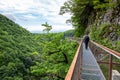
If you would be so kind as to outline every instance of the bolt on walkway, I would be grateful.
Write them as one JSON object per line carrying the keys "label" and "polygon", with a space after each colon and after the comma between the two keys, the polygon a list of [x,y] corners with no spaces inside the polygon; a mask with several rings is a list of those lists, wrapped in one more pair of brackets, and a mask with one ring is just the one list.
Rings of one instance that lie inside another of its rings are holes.
{"label": "bolt on walkway", "polygon": [[89,49],[85,49],[85,46],[83,42],[82,47],[83,47],[82,60],[82,65],[81,78],[83,80],[106,80],[97,62],[94,56],[89,47],[87,48]]}

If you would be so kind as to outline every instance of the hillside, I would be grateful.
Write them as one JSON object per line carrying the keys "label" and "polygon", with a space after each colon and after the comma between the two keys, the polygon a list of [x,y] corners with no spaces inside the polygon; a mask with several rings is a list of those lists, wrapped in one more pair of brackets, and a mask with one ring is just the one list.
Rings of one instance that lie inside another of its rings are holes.
{"label": "hillside", "polygon": [[77,48],[77,44],[76,42],[72,42],[64,38],[64,34],[62,33],[41,34],[33,34],[21,27],[17,24],[10,20],[4,16],[0,14],[0,80],[47,80],[49,79],[60,80],[64,79],[65,76],[73,58],[75,52]]}
{"label": "hillside", "polygon": [[64,32],[64,36],[67,37],[74,37],[75,33],[75,31],[73,30],[68,30]]}
{"label": "hillside", "polygon": [[12,35],[17,36],[18,35],[20,36],[27,35],[25,36],[30,35],[30,34],[31,33],[21,27],[17,24],[12,21],[4,16],[0,14],[0,34],[3,35]]}
{"label": "hillside", "polygon": [[0,80],[21,80],[26,78],[27,79],[26,77],[29,77],[29,70],[26,69],[28,69],[34,64],[30,56],[30,52],[31,53],[37,49],[35,46],[38,44],[34,43],[35,41],[36,40],[32,39],[32,34],[26,30],[21,27],[17,24],[10,20],[4,16],[0,14]]}

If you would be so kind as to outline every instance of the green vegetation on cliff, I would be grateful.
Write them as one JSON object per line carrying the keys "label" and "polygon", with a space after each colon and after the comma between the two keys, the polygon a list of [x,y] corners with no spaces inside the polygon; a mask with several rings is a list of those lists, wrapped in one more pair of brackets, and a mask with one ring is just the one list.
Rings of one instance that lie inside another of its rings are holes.
{"label": "green vegetation on cliff", "polygon": [[40,34],[33,34],[29,32],[4,16],[0,14],[0,80],[45,80],[49,79],[56,80],[64,79],[75,52],[77,47],[77,43],[76,42],[72,42],[64,38],[64,34],[62,33],[58,33]]}
{"label": "green vegetation on cliff", "polygon": [[87,24],[91,22],[95,23],[93,22],[98,18],[94,17],[100,12],[108,10],[109,8],[113,8],[119,5],[119,0],[116,0],[116,2],[112,2],[109,0],[68,0],[68,2],[67,0],[61,8],[60,11],[60,15],[62,15],[66,13],[70,13],[72,15],[70,19],[66,21],[69,22],[74,26],[75,30],[75,35],[79,37],[82,36],[83,36],[84,32],[85,34],[86,28],[87,28],[89,24]]}
{"label": "green vegetation on cliff", "polygon": [[120,35],[119,37],[120,33],[120,27],[119,29],[120,25],[116,24],[101,24],[98,28],[94,26],[92,29],[91,34],[91,36],[92,40],[93,40],[99,43],[104,45],[105,46],[115,50],[119,52],[120,52],[119,48],[120,50],[120,39],[119,41]]}
{"label": "green vegetation on cliff", "polygon": [[[81,37],[86,33],[90,33],[91,40],[93,40],[100,44],[117,51],[120,52],[120,15],[120,0],[69,0],[64,3],[65,4],[61,7],[60,14],[62,15],[66,13],[70,13],[72,15],[70,20],[66,20],[69,21],[75,28],[75,35]],[[107,69],[106,65],[102,65],[101,67],[103,71],[104,74],[105,72],[106,77],[108,77],[106,73]],[[114,61],[120,62],[118,59],[114,58]],[[118,67],[113,67],[116,69],[120,70]]]}
{"label": "green vegetation on cliff", "polygon": [[[103,45],[107,47],[116,51],[120,52],[120,39],[119,41],[120,35],[120,27],[119,29],[120,25],[116,24],[102,24],[98,27],[94,26],[93,25],[92,30],[90,34],[91,39],[98,43]],[[101,66],[101,70],[102,69],[104,74],[106,77],[107,80],[108,76],[108,65],[104,64],[102,64]],[[113,69],[115,69],[119,71],[120,71],[120,70],[119,66],[113,65]],[[120,62],[120,60],[115,57],[113,57],[113,62]],[[105,58],[108,60],[109,60],[109,57]]]}

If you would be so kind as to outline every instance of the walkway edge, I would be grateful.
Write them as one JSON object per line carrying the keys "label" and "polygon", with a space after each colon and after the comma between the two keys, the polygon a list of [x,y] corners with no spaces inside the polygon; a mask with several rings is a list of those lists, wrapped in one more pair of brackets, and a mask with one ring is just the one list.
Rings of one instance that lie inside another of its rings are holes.
{"label": "walkway edge", "polygon": [[73,60],[67,74],[65,78],[65,80],[72,80],[73,75],[76,65],[76,64],[78,58],[78,54],[79,55],[82,44],[82,41],[80,41],[79,46],[77,50]]}

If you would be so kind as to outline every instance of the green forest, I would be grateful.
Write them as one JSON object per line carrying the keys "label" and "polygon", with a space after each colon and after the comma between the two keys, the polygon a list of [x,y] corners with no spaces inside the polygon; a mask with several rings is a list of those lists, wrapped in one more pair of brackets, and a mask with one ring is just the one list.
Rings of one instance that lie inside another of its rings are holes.
{"label": "green forest", "polygon": [[[49,32],[52,28],[52,26],[46,23],[41,25],[43,25],[43,26],[47,25],[48,26],[45,30],[47,31],[47,33],[32,33],[25,29],[21,26],[4,16],[4,15],[0,14],[0,80],[64,80],[64,79],[72,61],[76,51],[78,47],[78,45],[77,41],[75,42],[71,41],[66,37],[77,37],[82,38],[84,34],[89,34],[91,40],[103,45],[116,51],[120,52],[120,20],[119,22],[120,16],[120,0],[115,0],[115,2],[111,0],[68,0],[63,4],[65,5],[61,6],[59,14],[63,15],[67,13],[71,14],[71,18],[67,20],[66,19],[66,23],[71,23],[74,28],[74,30],[70,30],[63,32],[55,33],[51,33]],[[100,65],[105,75],[106,78],[107,76],[107,67],[104,65]],[[120,60],[114,58],[114,61],[120,62]],[[117,71],[120,71],[119,67],[113,67],[119,70]]]}
{"label": "green forest", "polygon": [[39,34],[33,34],[23,28],[9,19],[2,15],[0,15],[0,80],[46,80],[51,79],[58,80],[63,80],[68,70],[75,53],[78,45],[77,42],[71,42],[70,40],[66,39],[66,36],[69,36],[69,31],[65,33],[57,33]]}

